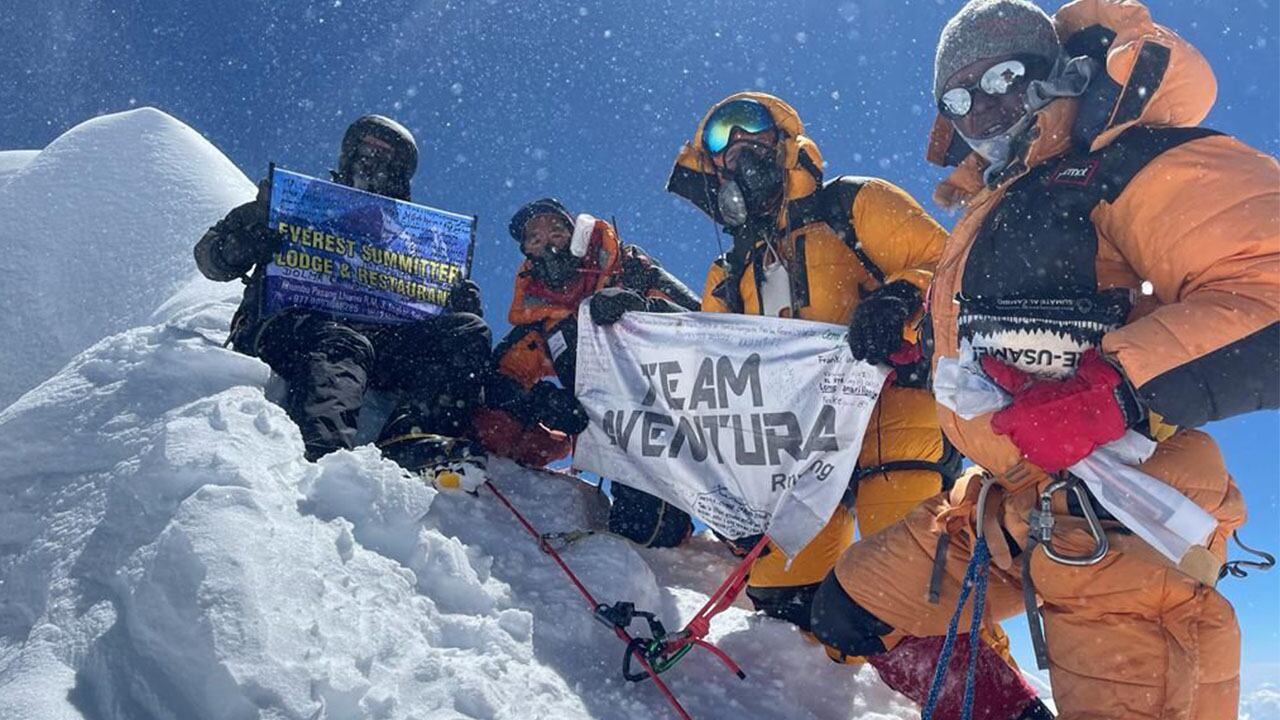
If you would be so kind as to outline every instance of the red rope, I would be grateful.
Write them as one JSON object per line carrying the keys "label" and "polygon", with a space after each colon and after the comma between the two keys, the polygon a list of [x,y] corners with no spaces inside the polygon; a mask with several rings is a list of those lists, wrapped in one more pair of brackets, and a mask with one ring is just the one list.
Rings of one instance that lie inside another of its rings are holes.
{"label": "red rope", "polygon": [[[537,541],[541,550],[554,560],[586,600],[594,613],[599,604],[591,593],[568,566],[556,550],[544,541],[542,536],[533,526],[491,482],[486,481],[485,485],[503,505],[507,507],[517,520]],[[653,670],[647,659],[636,649],[631,653],[640,661],[641,665],[682,720],[693,720],[669,688]],[[633,639],[625,629],[614,626],[615,633],[621,640],[629,645]],[[717,649],[715,653],[733,667],[737,666]]]}
{"label": "red rope", "polygon": [[[667,643],[665,651],[671,653],[688,644],[695,644],[712,652],[732,671],[741,677],[746,677],[739,666],[722,650],[703,640],[708,633],[711,619],[728,609],[745,588],[749,571],[769,542],[769,537],[764,534],[748,554],[712,594],[702,608],[686,625],[680,637]],[[577,474],[546,468],[538,468],[540,472],[578,481],[582,480]],[[569,572],[557,556],[552,556]],[[536,532],[530,526],[525,525],[532,532]],[[570,572],[570,578],[577,582]],[[584,593],[586,588],[579,587]]]}
{"label": "red rope", "polygon": [[733,671],[741,677],[745,677],[739,666],[735,663],[720,649],[703,640],[708,633],[711,621],[715,616],[728,609],[745,587],[750,569],[768,544],[770,538],[764,534],[748,554],[712,594],[704,605],[686,625],[681,637],[668,644],[667,652],[673,652],[688,644],[696,644],[711,651],[718,657]]}
{"label": "red rope", "polygon": [[705,649],[713,654],[725,664],[728,669],[742,679],[746,677],[740,666],[724,651],[713,644],[701,638],[696,638],[690,641],[696,645]]}

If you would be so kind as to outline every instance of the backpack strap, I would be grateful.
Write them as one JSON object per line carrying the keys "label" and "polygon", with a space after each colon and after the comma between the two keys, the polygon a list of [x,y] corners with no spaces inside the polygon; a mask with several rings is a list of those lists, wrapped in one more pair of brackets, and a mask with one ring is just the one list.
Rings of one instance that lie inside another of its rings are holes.
{"label": "backpack strap", "polygon": [[881,286],[885,283],[886,276],[860,245],[853,224],[853,205],[859,191],[870,178],[845,175],[834,178],[826,183],[815,193],[791,202],[788,207],[788,213],[792,227],[798,228],[817,222],[825,223],[857,257],[867,273]]}

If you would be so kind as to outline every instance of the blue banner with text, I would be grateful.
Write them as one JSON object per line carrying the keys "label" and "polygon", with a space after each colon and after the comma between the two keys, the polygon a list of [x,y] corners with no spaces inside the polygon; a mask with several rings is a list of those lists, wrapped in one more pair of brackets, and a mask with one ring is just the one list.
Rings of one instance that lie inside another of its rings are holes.
{"label": "blue banner with text", "polygon": [[409,321],[441,313],[453,285],[468,276],[476,218],[398,200],[272,167],[269,225],[282,239],[266,272],[265,312],[269,315],[291,307],[301,307],[360,322],[389,323]]}

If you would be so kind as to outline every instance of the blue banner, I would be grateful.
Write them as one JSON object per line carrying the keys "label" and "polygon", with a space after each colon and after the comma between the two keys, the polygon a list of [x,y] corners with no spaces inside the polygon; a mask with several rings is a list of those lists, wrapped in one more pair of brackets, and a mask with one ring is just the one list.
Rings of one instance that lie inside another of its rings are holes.
{"label": "blue banner", "polygon": [[302,307],[361,322],[390,323],[410,321],[442,312],[452,286],[469,274],[476,218],[398,200],[272,167],[269,227],[281,236],[281,243],[266,271],[265,312],[269,315],[290,307]]}

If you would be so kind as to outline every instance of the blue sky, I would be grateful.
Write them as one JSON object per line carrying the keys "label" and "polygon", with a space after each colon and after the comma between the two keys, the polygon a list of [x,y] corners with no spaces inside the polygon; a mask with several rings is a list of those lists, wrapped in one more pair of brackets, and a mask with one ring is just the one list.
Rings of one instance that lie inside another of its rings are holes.
{"label": "blue sky", "polygon": [[[160,107],[201,131],[255,180],[272,162],[317,176],[332,165],[345,124],[364,112],[393,115],[416,133],[423,153],[414,193],[419,201],[481,216],[475,275],[485,289],[485,305],[495,329],[504,330],[512,276],[520,258],[505,229],[508,217],[523,201],[556,195],[575,210],[615,218],[625,239],[642,245],[696,289],[717,249],[716,235],[706,218],[662,190],[674,156],[708,106],[733,91],[754,88],[778,94],[796,106],[834,173],[880,174],[926,202],[941,172],[921,159],[932,114],[929,91],[936,34],[960,2],[880,0],[668,0],[544,2],[367,0],[211,2],[49,0],[41,3],[5,3],[0,15],[0,149],[39,148],[73,125],[95,115],[146,104]],[[1207,123],[1275,155],[1280,149],[1280,16],[1275,0],[1162,0],[1149,3],[1156,18],[1192,40],[1214,65],[1219,79],[1218,103]],[[1280,545],[1280,415],[1266,412],[1211,426],[1250,505],[1246,541],[1274,549]],[[1223,583],[1244,625],[1247,680],[1280,679],[1280,572]],[[1023,635],[1021,619],[1008,623],[1016,638]]]}

